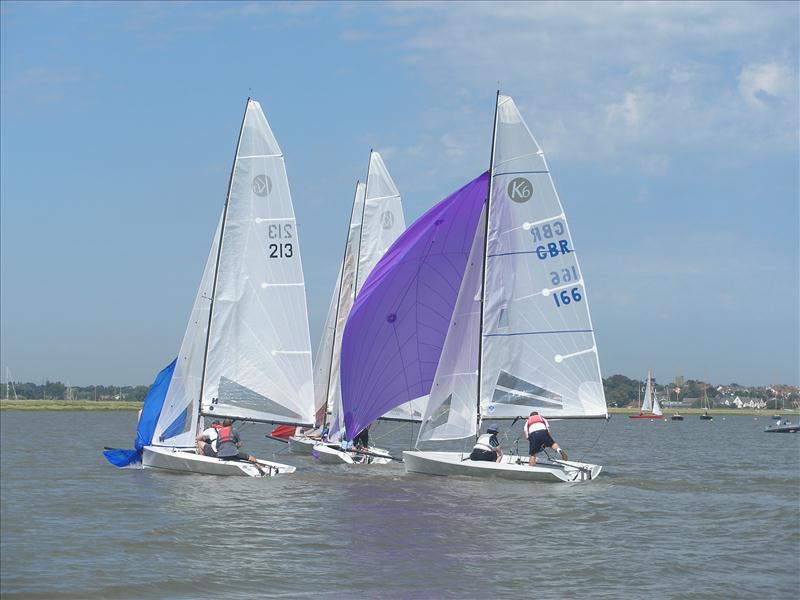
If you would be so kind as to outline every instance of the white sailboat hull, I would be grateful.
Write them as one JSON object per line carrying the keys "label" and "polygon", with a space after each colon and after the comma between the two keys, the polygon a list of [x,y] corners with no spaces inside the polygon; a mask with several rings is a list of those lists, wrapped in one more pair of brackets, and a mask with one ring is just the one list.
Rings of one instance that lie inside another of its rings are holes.
{"label": "white sailboat hull", "polygon": [[303,455],[311,455],[315,445],[321,443],[320,440],[304,436],[291,436],[289,439],[289,450],[292,454]]}
{"label": "white sailboat hull", "polygon": [[572,461],[562,461],[542,463],[531,466],[527,465],[528,458],[519,456],[504,456],[501,463],[478,461],[470,461],[468,453],[449,452],[403,451],[406,472],[445,476],[490,477],[535,482],[584,482],[596,478],[602,470],[602,466]]}
{"label": "white sailboat hull", "polygon": [[[353,454],[332,447],[322,443],[320,443],[313,447],[312,455],[319,463],[324,464],[386,464],[391,460],[387,451],[376,448],[370,448],[369,454],[361,454],[357,453]],[[383,454],[387,456],[376,456]]]}
{"label": "white sailboat hull", "polygon": [[251,463],[240,461],[228,461],[196,454],[193,450],[150,446],[146,446],[143,450],[142,464],[144,468],[149,468],[180,472],[225,476],[238,476],[263,477],[295,472],[296,468],[292,466],[270,461],[259,460],[260,469]]}

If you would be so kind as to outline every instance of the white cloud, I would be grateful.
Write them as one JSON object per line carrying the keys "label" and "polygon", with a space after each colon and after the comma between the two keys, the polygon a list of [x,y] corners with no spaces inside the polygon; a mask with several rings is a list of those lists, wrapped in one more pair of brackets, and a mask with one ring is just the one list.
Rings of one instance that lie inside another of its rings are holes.
{"label": "white cloud", "polygon": [[[754,143],[785,150],[796,146],[797,114],[797,4],[725,3],[623,3],[619,4],[470,2],[454,5],[447,3],[402,3],[390,5],[392,12],[405,17],[399,26],[388,20],[390,27],[401,30],[403,59],[433,86],[448,89],[458,85],[474,91],[469,103],[482,105],[498,81],[502,90],[514,97],[547,154],[586,159],[626,153],[653,153],[653,149],[730,148],[745,137]],[[766,98],[783,98],[768,120],[757,114]],[[441,123],[449,132],[464,128],[463,119],[454,113]],[[487,89],[486,96],[475,97],[474,90]]]}
{"label": "white cloud", "polygon": [[753,106],[762,107],[766,106],[768,98],[777,98],[785,95],[791,90],[792,78],[791,70],[786,66],[773,62],[765,64],[747,65],[743,67],[739,75],[739,91],[747,103]]}

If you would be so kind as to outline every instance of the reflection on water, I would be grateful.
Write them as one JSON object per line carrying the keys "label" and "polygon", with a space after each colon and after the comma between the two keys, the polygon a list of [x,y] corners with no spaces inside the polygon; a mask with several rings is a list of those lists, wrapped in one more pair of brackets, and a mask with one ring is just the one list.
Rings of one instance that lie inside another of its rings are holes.
{"label": "reflection on water", "polygon": [[[637,422],[619,417],[605,422],[554,422],[555,438],[575,456],[605,465],[601,478],[586,485],[542,484],[406,475],[401,464],[327,467],[286,453],[283,445],[264,439],[265,427],[243,427],[247,450],[299,466],[295,474],[262,480],[184,475],[138,470],[117,470],[106,464],[100,453],[104,445],[128,446],[133,438],[134,413],[3,413],[2,418],[2,597],[198,598],[220,593],[233,598],[270,597],[478,598],[544,596],[610,598],[715,598],[748,597],[795,598],[800,580],[800,513],[800,435],[765,435],[763,422],[740,416],[712,422]],[[411,428],[383,422],[372,429],[373,441],[398,453],[409,446]],[[519,423],[504,441],[509,448],[522,430]]]}

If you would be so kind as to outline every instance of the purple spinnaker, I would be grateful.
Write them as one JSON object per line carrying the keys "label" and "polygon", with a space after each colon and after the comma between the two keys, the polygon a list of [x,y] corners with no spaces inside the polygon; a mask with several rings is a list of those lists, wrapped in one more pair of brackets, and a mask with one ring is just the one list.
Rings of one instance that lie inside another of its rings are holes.
{"label": "purple spinnaker", "polygon": [[480,215],[488,194],[488,173],[484,173],[433,207],[409,227],[394,243],[370,273],[351,311],[344,331],[341,354],[341,386],[346,434],[349,440],[379,417],[403,403],[430,393]]}

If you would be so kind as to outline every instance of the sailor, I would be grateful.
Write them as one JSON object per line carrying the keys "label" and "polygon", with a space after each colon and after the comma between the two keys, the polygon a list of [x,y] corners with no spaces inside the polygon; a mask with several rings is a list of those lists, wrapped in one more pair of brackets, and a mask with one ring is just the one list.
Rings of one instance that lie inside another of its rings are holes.
{"label": "sailor", "polygon": [[242,443],[238,432],[233,426],[233,421],[230,419],[225,419],[222,423],[222,427],[217,431],[218,435],[217,446],[217,458],[224,460],[238,460],[247,461],[258,464],[257,458],[244,452],[238,451]]}
{"label": "sailor", "polygon": [[196,454],[211,457],[216,457],[217,455],[218,430],[223,426],[218,420],[214,420],[209,428],[206,429],[199,433],[196,438]]}
{"label": "sailor", "polygon": [[502,450],[497,435],[500,431],[496,425],[490,425],[487,429],[485,434],[479,436],[469,458],[474,461],[500,462],[502,457]]}
{"label": "sailor", "polygon": [[369,426],[365,428],[360,432],[353,439],[353,443],[356,447],[361,449],[368,450],[369,442]]}
{"label": "sailor", "polygon": [[533,466],[536,462],[535,454],[547,447],[550,447],[559,452],[563,461],[568,459],[567,453],[553,440],[550,431],[549,424],[545,418],[539,415],[538,411],[532,411],[524,426],[524,437],[528,439],[529,443],[529,465]]}

